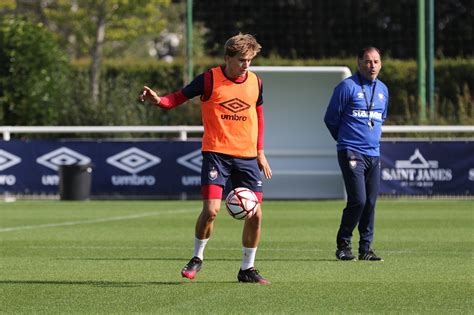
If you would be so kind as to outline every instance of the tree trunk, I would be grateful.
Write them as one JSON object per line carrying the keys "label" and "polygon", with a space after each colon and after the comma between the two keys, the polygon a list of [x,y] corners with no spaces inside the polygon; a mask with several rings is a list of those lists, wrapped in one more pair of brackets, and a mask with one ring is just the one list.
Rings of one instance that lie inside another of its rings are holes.
{"label": "tree trunk", "polygon": [[96,34],[93,48],[91,53],[92,57],[91,70],[91,81],[90,79],[91,87],[91,97],[93,105],[97,105],[99,100],[99,93],[100,75],[102,56],[103,45],[105,37],[106,19],[105,1],[98,5],[97,23]]}

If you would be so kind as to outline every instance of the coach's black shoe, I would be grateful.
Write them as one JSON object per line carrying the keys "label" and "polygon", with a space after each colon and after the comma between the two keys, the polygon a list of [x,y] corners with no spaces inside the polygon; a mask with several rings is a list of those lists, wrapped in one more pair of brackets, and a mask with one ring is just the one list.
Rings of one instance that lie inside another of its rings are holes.
{"label": "coach's black shoe", "polygon": [[356,258],[352,253],[351,248],[352,250],[350,243],[348,242],[344,242],[339,244],[335,254],[337,259],[339,260],[346,261],[352,261],[356,260]]}
{"label": "coach's black shoe", "polygon": [[189,278],[187,279],[193,280],[198,272],[201,270],[202,265],[202,261],[201,259],[197,257],[193,257],[183,268],[181,272],[182,277]]}
{"label": "coach's black shoe", "polygon": [[267,280],[260,275],[258,270],[257,270],[253,267],[250,268],[245,270],[240,269],[237,277],[239,282],[249,283],[270,284],[270,281]]}
{"label": "coach's black shoe", "polygon": [[383,261],[383,258],[376,255],[372,248],[370,249],[366,252],[360,253],[359,256],[359,260],[374,261]]}

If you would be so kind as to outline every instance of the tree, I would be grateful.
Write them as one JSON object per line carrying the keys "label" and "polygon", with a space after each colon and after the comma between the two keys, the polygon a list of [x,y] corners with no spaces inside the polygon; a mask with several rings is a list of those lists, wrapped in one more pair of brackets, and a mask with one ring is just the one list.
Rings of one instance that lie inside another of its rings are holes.
{"label": "tree", "polygon": [[16,18],[5,18],[0,20],[0,124],[11,125],[53,125],[57,123],[62,110],[68,101],[67,97],[69,88],[68,81],[69,66],[66,56],[59,47],[51,33],[41,24],[36,24]]}
{"label": "tree", "polygon": [[29,0],[17,0],[17,8],[32,13],[35,17],[46,24],[48,28],[57,34],[63,46],[73,58],[90,57],[91,61],[90,72],[90,78],[91,100],[96,105],[98,101],[101,63],[106,49],[110,51],[123,47],[132,39],[147,34],[158,33],[166,27],[166,15],[162,13],[170,4],[170,0],[49,0],[33,1],[34,5]]}
{"label": "tree", "polygon": [[[85,0],[81,1],[73,0],[64,0],[54,2],[45,8],[46,16],[57,25],[64,25],[56,22],[64,22],[64,18],[70,18],[74,22],[71,32],[74,36],[69,38],[80,38],[90,52],[91,62],[90,74],[91,94],[92,102],[97,105],[99,94],[100,71],[105,41],[108,40],[112,46],[118,46],[123,45],[132,38],[155,31],[163,30],[165,23],[165,19],[161,14],[160,7],[169,5],[169,0],[137,0],[133,1],[125,0]],[[66,6],[70,10],[63,10]],[[54,20],[59,17],[59,21]]]}

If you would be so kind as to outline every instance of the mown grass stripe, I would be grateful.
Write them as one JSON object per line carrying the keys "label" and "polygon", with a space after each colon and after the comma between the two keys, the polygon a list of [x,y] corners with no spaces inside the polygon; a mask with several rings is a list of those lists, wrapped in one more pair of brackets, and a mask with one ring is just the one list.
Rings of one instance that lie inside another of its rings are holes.
{"label": "mown grass stripe", "polygon": [[89,220],[69,221],[57,223],[53,223],[34,225],[20,226],[14,227],[0,228],[0,233],[7,232],[17,231],[22,230],[27,230],[47,228],[67,226],[81,225],[86,224],[91,224],[107,222],[128,220],[160,215],[167,214],[173,214],[191,212],[196,211],[188,209],[186,210],[183,209],[179,210],[174,210],[146,213],[137,214],[124,216],[118,216],[101,218]]}

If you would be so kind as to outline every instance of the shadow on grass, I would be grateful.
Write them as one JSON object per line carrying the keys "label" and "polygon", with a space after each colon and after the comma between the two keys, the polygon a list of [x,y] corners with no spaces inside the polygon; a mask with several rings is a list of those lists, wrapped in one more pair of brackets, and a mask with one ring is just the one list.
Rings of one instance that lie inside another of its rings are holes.
{"label": "shadow on grass", "polygon": [[106,281],[86,280],[82,281],[54,280],[0,280],[0,285],[67,285],[82,285],[98,287],[122,287],[126,288],[131,287],[138,287],[154,285],[187,285],[191,284],[196,285],[200,284],[217,283],[239,283],[236,281],[201,281],[197,282],[185,281],[158,281],[138,282],[116,281]]}
{"label": "shadow on grass", "polygon": [[[71,260],[94,261],[173,261],[186,262],[190,259],[188,257],[184,258],[177,258],[155,257],[92,257],[88,258],[78,257],[76,258],[73,257],[69,258],[58,258],[55,260]],[[256,260],[261,261],[276,262],[280,261],[284,262],[289,261],[318,262],[337,262],[337,259],[319,258],[259,258]],[[236,261],[240,262],[242,258],[206,258],[205,261]]]}

